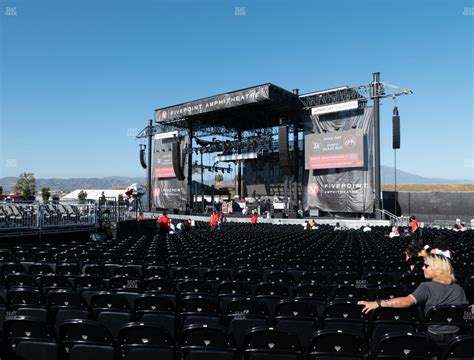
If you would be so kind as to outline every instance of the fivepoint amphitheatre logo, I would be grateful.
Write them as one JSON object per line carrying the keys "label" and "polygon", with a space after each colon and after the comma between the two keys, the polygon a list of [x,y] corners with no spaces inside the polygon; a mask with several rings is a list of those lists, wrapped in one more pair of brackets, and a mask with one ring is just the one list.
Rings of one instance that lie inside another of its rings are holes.
{"label": "fivepoint amphitheatre logo", "polygon": [[311,196],[317,196],[319,194],[320,190],[320,188],[317,183],[309,183],[307,189],[308,194]]}
{"label": "fivepoint amphitheatre logo", "polygon": [[153,192],[154,193],[154,197],[159,197],[161,192],[160,188],[158,187],[156,187]]}
{"label": "fivepoint amphitheatre logo", "polygon": [[162,110],[164,111],[161,111],[161,118],[162,120],[166,120],[168,116],[168,112],[166,110]]}

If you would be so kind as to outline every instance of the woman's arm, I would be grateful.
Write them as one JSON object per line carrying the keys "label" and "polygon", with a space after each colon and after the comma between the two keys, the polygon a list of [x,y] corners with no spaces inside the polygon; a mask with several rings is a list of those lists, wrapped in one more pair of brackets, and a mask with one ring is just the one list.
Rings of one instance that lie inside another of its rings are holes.
{"label": "woman's arm", "polygon": [[367,301],[358,301],[358,305],[364,305],[362,312],[365,314],[379,307],[386,307],[403,308],[407,308],[417,303],[413,295],[409,295],[404,297],[399,297],[387,300]]}

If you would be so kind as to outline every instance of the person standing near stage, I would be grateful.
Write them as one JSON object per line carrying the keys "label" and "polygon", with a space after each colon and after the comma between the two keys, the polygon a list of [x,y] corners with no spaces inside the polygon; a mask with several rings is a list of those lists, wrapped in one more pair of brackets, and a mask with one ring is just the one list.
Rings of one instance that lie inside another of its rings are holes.
{"label": "person standing near stage", "polygon": [[213,211],[210,218],[210,223],[211,231],[217,230],[215,229],[217,228],[219,221],[219,216],[216,211]]}
{"label": "person standing near stage", "polygon": [[258,218],[256,213],[253,213],[253,214],[250,220],[251,224],[252,224],[252,228],[255,229],[257,224]]}
{"label": "person standing near stage", "polygon": [[171,220],[167,217],[167,213],[165,210],[162,215],[158,220],[159,234],[163,236],[165,236],[169,233],[171,222]]}
{"label": "person standing near stage", "polygon": [[418,228],[418,224],[417,221],[416,216],[412,216],[410,219],[411,223],[411,230],[412,234],[414,234]]}

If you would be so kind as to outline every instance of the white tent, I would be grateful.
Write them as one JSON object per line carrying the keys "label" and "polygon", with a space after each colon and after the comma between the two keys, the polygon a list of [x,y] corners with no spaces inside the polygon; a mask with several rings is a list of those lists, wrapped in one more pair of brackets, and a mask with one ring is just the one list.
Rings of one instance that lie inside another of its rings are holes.
{"label": "white tent", "polygon": [[119,194],[123,194],[122,195],[125,200],[127,198],[125,194],[125,189],[121,190],[107,189],[100,190],[96,189],[77,189],[62,197],[61,199],[68,200],[78,200],[78,195],[81,191],[85,191],[87,194],[87,199],[94,200],[98,201],[101,196],[103,191],[106,198],[118,198]]}

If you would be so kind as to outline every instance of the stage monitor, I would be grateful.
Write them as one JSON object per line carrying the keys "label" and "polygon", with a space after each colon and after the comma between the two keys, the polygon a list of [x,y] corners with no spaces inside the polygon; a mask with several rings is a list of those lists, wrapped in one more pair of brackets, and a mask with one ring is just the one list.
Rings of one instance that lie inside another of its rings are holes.
{"label": "stage monitor", "polygon": [[316,134],[309,134],[305,136],[305,170],[322,169],[330,169],[343,168],[364,167],[364,147],[365,149],[364,135],[361,129],[350,129],[352,130],[338,131]]}

